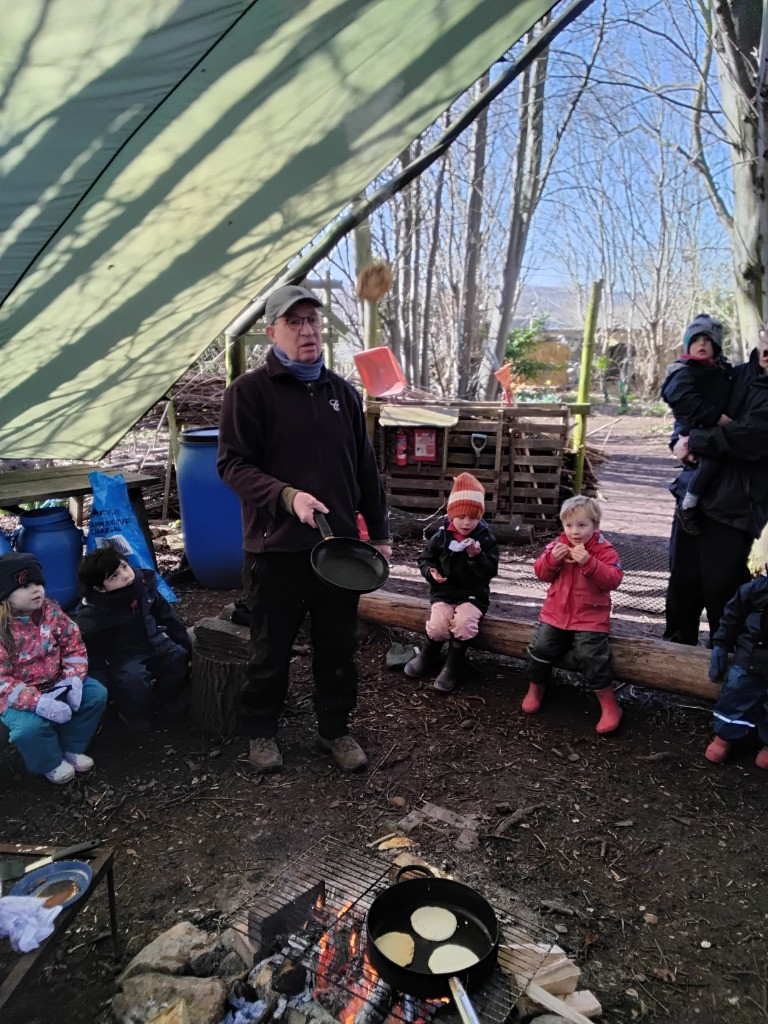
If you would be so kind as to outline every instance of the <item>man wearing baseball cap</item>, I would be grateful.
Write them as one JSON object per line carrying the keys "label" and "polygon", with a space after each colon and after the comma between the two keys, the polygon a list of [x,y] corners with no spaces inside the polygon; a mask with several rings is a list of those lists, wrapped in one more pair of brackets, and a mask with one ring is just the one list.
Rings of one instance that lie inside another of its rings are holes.
{"label": "man wearing baseball cap", "polygon": [[273,290],[265,305],[266,332],[272,344],[262,365],[236,379],[225,392],[219,427],[218,471],[222,479],[240,498],[245,556],[243,579],[251,621],[252,653],[240,702],[242,728],[250,738],[250,761],[262,771],[278,771],[284,762],[275,738],[287,690],[293,642],[308,611],[313,649],[314,703],[318,727],[317,745],[347,771],[361,770],[368,763],[364,752],[349,732],[349,719],[357,700],[357,672],[355,661],[358,595],[323,582],[312,570],[311,549],[321,540],[313,512],[326,513],[334,536],[357,536],[356,513],[363,515],[374,545],[389,559],[391,552],[385,494],[367,430],[360,396],[350,384],[323,364],[321,301],[309,288],[290,284]]}

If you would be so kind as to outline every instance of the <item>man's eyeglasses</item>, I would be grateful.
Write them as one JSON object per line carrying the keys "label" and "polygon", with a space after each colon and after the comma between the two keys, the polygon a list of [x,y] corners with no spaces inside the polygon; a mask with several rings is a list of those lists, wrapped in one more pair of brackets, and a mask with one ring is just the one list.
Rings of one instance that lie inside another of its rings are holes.
{"label": "man's eyeglasses", "polygon": [[315,329],[320,328],[322,321],[321,316],[316,312],[306,316],[293,315],[293,314],[277,318],[283,319],[290,330],[297,332],[301,329],[304,323],[308,324],[310,328]]}

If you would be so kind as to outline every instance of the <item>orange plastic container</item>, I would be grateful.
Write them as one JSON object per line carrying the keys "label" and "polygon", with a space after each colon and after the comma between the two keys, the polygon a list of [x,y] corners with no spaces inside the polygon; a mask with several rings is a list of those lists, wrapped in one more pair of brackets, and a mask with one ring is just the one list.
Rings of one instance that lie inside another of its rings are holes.
{"label": "orange plastic container", "polygon": [[406,387],[406,380],[400,365],[388,346],[380,346],[354,354],[353,358],[365,389],[372,397],[383,397],[396,395]]}

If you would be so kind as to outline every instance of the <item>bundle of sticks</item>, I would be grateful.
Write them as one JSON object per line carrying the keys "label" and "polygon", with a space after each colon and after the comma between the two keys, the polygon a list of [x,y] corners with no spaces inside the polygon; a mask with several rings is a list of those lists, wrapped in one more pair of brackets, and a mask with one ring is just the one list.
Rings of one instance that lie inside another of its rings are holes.
{"label": "bundle of sticks", "polygon": [[[611,457],[603,451],[587,444],[582,478],[581,493],[590,496],[596,496],[598,488],[598,467]],[[565,450],[562,455],[559,499],[561,503],[575,494],[574,483],[577,457],[576,452]]]}

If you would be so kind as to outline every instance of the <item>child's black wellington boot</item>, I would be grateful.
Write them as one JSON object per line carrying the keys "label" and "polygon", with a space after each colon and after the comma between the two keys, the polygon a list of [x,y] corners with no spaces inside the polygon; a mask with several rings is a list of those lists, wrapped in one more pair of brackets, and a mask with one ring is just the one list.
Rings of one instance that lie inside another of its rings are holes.
{"label": "child's black wellington boot", "polygon": [[443,641],[435,641],[427,638],[421,647],[419,653],[406,664],[404,668],[404,672],[407,676],[415,678],[421,677],[428,674],[437,667],[440,653],[443,645]]}
{"label": "child's black wellington boot", "polygon": [[469,641],[463,641],[452,638],[449,643],[448,655],[444,666],[434,682],[434,687],[438,692],[445,693],[451,692],[461,680],[461,671],[464,664],[466,649]]}

